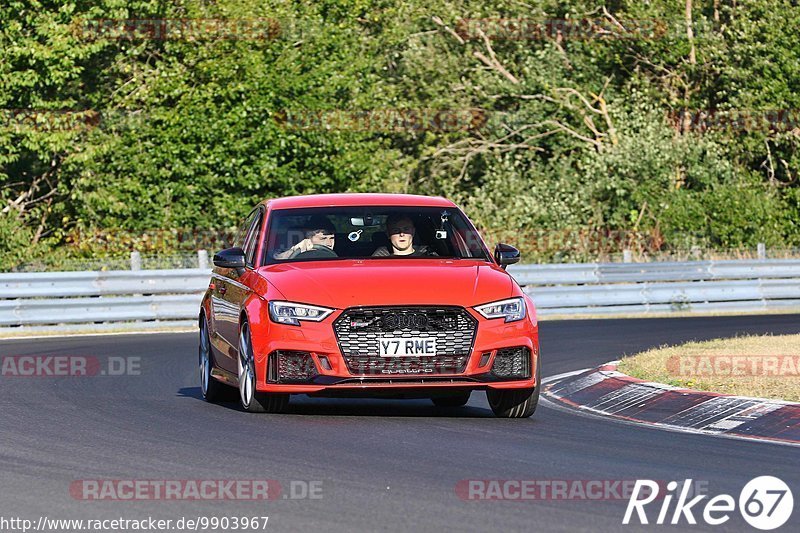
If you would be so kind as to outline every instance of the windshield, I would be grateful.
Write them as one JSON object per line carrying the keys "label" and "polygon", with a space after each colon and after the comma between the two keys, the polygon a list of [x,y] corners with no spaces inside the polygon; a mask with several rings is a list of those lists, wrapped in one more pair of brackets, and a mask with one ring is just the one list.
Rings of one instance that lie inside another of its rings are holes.
{"label": "windshield", "polygon": [[262,264],[268,264],[312,260],[358,259],[387,260],[402,258],[445,258],[490,260],[485,245],[475,229],[459,209],[453,208],[429,207],[334,207],[278,210],[272,211],[266,236],[265,259]]}

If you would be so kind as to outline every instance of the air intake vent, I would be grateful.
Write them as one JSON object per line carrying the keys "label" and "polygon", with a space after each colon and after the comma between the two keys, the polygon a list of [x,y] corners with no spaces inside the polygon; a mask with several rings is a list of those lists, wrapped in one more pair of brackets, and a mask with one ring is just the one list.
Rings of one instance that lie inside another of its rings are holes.
{"label": "air intake vent", "polygon": [[268,368],[268,381],[275,383],[293,383],[306,382],[317,376],[318,372],[312,356],[309,352],[291,351],[277,351],[270,354]]}
{"label": "air intake vent", "polygon": [[492,374],[498,377],[505,378],[516,378],[523,379],[530,378],[531,374],[531,361],[530,350],[526,347],[511,347],[498,350],[492,367]]}

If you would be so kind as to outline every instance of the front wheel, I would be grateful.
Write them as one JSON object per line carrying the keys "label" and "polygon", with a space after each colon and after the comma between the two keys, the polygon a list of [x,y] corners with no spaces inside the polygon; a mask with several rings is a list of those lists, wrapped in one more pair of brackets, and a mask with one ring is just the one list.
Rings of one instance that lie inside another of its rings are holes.
{"label": "front wheel", "polygon": [[490,406],[493,412],[497,417],[504,418],[526,418],[531,416],[535,412],[538,402],[540,386],[530,389],[517,389],[503,390],[487,389],[487,398]]}
{"label": "front wheel", "polygon": [[248,412],[265,413],[279,413],[285,410],[289,402],[289,394],[260,393],[256,391],[256,374],[250,330],[247,322],[243,322],[240,327],[238,367],[238,386],[240,394],[240,403],[243,409]]}
{"label": "front wheel", "polygon": [[536,386],[531,389],[487,389],[487,399],[492,410],[497,417],[504,418],[527,418],[533,415],[537,407],[541,386],[541,355],[536,360]]}
{"label": "front wheel", "polygon": [[203,317],[200,324],[199,339],[199,364],[201,391],[203,399],[211,403],[214,403],[225,399],[227,392],[231,389],[212,377],[213,362],[208,327],[205,317]]}

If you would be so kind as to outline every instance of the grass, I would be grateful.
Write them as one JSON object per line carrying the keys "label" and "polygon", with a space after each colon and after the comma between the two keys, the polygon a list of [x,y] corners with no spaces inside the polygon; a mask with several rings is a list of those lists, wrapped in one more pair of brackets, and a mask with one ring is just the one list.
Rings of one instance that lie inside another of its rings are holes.
{"label": "grass", "polygon": [[619,371],[637,378],[692,389],[742,396],[785,400],[800,402],[800,334],[773,336],[747,336],[701,342],[693,342],[676,346],[666,346],[626,357],[620,362]]}

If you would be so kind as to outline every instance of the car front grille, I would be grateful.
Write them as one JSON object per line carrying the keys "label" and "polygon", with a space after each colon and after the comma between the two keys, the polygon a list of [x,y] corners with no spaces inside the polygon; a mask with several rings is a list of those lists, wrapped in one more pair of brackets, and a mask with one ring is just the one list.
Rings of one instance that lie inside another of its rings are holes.
{"label": "car front grille", "polygon": [[[347,309],[334,323],[334,331],[349,371],[354,375],[407,375],[456,374],[464,371],[472,348],[477,328],[477,322],[464,308],[454,307],[372,307]],[[383,336],[400,336],[412,339],[431,337],[436,337],[437,352],[435,356],[383,357],[379,356],[379,338]]]}

